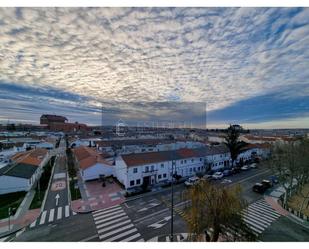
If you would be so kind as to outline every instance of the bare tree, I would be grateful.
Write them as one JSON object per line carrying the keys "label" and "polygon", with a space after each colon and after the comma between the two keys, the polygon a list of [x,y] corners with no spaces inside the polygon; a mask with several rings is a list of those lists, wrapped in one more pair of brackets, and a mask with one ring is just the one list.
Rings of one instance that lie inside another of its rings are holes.
{"label": "bare tree", "polygon": [[[191,240],[201,241],[206,231],[209,240],[214,242],[218,240],[220,236],[224,237],[228,240],[238,240],[255,241],[255,236],[243,221],[241,215],[241,210],[245,208],[246,204],[241,197],[241,190],[240,186],[232,187],[226,187],[214,185],[207,181],[201,180],[199,183],[188,190],[187,197],[190,200],[191,204],[187,211],[188,217],[188,225],[190,232],[190,236]],[[211,233],[207,232],[207,231],[211,231]]]}

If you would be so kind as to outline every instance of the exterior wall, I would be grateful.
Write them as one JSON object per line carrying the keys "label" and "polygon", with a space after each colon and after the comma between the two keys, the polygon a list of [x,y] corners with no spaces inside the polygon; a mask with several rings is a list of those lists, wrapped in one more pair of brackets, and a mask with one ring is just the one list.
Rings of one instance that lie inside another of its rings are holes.
{"label": "exterior wall", "polygon": [[15,192],[23,191],[27,191],[29,190],[31,186],[30,184],[30,180],[22,178],[10,176],[2,175],[0,177],[0,194],[12,193]]}
{"label": "exterior wall", "polygon": [[109,166],[99,163],[96,164],[84,170],[81,169],[81,175],[84,181],[96,179],[98,179],[100,175],[111,176],[111,175],[115,175],[114,168],[114,166]]}
{"label": "exterior wall", "polygon": [[217,170],[222,169],[226,166],[232,165],[231,164],[231,162],[230,153],[225,153],[223,154],[209,155],[206,157],[206,161],[210,166],[211,170]]}
{"label": "exterior wall", "polygon": [[[156,184],[162,181],[167,180],[171,180],[172,178],[171,174],[172,170],[172,161],[167,161],[156,163],[148,164],[137,166],[133,166],[128,168],[123,160],[119,159],[120,160],[116,160],[116,175],[118,179],[126,188],[139,186],[143,185],[144,177],[150,177],[150,184]],[[198,172],[205,171],[204,158],[198,158],[194,157],[196,158],[191,158],[176,160],[174,168],[174,172],[183,177],[189,177],[194,175]],[[131,181],[135,181],[133,185],[131,185]]]}

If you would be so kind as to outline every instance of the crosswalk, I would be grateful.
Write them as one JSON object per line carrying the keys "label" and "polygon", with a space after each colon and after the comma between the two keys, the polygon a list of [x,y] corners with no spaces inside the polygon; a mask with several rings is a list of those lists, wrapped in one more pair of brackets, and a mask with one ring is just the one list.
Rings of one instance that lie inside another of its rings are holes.
{"label": "crosswalk", "polygon": [[[157,236],[155,237],[150,239],[146,242],[171,242],[171,240],[170,236]],[[174,237],[173,242],[185,242],[188,238],[189,234],[187,233],[182,233],[178,234],[174,234]]]}
{"label": "crosswalk", "polygon": [[96,226],[97,232],[101,241],[110,242],[115,241],[130,242],[128,241],[140,242],[144,241],[140,234],[120,205],[118,205],[113,207],[95,211],[92,213],[94,221]]}
{"label": "crosswalk", "polygon": [[44,210],[38,218],[30,224],[29,228],[33,228],[39,225],[43,225],[44,224],[49,223],[66,218],[72,215],[76,215],[76,213],[71,210],[70,209],[69,205],[67,205],[63,207],[62,206],[48,210]]}
{"label": "crosswalk", "polygon": [[246,209],[242,211],[242,216],[244,221],[257,235],[263,233],[263,231],[269,227],[273,221],[277,220],[281,215],[274,210],[264,199],[261,199],[249,205]]}

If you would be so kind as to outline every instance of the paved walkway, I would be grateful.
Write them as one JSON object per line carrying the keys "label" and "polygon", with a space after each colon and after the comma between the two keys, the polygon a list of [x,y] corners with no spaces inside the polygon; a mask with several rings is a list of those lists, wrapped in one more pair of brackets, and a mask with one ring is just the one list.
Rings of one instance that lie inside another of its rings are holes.
{"label": "paved walkway", "polygon": [[122,204],[125,200],[123,195],[124,193],[120,186],[115,182],[111,183],[106,180],[106,186],[102,188],[102,183],[98,181],[92,181],[84,183],[79,175],[78,178],[78,185],[81,193],[82,199],[76,200],[71,202],[71,209],[75,212],[79,213],[88,212],[110,207],[116,205]]}
{"label": "paved walkway", "polygon": [[29,208],[33,199],[35,194],[35,190],[31,189],[33,190],[28,191],[24,199],[20,205],[16,213],[10,220],[11,225],[10,226],[10,230],[9,232],[8,223],[8,218],[1,220],[0,221],[0,236],[4,235],[8,233],[16,231],[33,222],[40,214],[40,209],[29,210]]}

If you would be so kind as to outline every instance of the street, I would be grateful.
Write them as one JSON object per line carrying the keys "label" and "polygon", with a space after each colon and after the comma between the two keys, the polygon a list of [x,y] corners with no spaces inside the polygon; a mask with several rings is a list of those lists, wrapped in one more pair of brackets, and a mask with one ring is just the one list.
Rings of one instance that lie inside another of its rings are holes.
{"label": "street", "polygon": [[[87,214],[81,214],[71,215],[65,219],[60,219],[49,223],[45,223],[38,227],[28,230],[15,239],[18,241],[139,241],[160,240],[167,241],[170,233],[171,221],[170,196],[170,187],[161,192],[155,193],[149,193],[132,200],[119,205]],[[259,168],[246,171],[225,178],[233,181],[227,185],[241,184],[243,192],[243,196],[249,204],[256,205],[266,205],[261,202],[263,196],[252,191],[251,189],[253,184],[269,177],[271,173],[268,169]],[[174,234],[178,235],[181,234],[187,234],[188,230],[181,211],[186,204],[185,200],[182,197],[182,193],[185,189],[184,184],[174,185],[174,210],[179,210],[174,212]],[[67,200],[67,191],[64,189],[56,191],[51,191],[44,207],[44,210],[57,209],[55,196],[58,194],[65,198],[59,199],[58,205],[65,205]],[[59,160],[55,169],[54,176],[65,172],[65,168],[60,156]],[[214,184],[222,184],[220,179]],[[59,179],[53,179],[53,181],[59,181]],[[269,211],[267,207],[265,212]]]}

